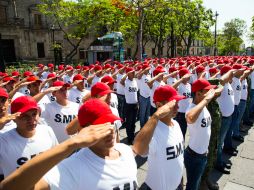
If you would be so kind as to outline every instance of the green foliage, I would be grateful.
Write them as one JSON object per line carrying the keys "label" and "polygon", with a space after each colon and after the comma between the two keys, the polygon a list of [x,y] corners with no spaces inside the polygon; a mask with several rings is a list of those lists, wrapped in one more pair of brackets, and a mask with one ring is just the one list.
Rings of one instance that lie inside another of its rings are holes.
{"label": "green foliage", "polygon": [[240,49],[240,46],[243,42],[242,36],[244,33],[246,29],[246,24],[244,20],[239,19],[235,18],[237,19],[232,19],[231,21],[224,24],[224,27],[221,34],[218,37],[218,47],[219,53],[220,55],[235,54],[239,53]]}

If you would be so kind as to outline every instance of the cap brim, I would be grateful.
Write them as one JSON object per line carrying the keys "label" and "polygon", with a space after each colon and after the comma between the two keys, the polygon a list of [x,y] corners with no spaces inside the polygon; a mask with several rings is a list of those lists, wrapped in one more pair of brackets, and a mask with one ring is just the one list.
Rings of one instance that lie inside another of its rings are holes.
{"label": "cap brim", "polygon": [[103,96],[110,93],[115,92],[111,90],[107,90],[105,91],[104,91],[98,94],[98,95]]}
{"label": "cap brim", "polygon": [[181,95],[177,95],[172,97],[168,100],[170,101],[174,100],[179,101],[185,99],[186,99],[186,97]]}
{"label": "cap brim", "polygon": [[27,106],[17,111],[18,112],[20,112],[22,114],[28,111],[36,109],[37,110],[41,109],[37,106]]}
{"label": "cap brim", "polygon": [[113,123],[117,120],[123,121],[122,120],[122,119],[118,117],[111,113],[107,114],[105,114],[100,117],[93,122],[92,124],[94,125],[108,123],[108,122]]}
{"label": "cap brim", "polygon": [[217,85],[210,85],[206,87],[203,89],[208,90],[213,89],[217,87]]}

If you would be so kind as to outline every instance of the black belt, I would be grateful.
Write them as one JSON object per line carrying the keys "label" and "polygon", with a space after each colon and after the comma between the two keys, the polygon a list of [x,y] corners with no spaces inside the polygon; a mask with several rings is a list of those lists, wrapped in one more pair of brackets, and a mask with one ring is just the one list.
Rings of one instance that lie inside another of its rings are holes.
{"label": "black belt", "polygon": [[242,99],[239,101],[245,102],[247,101]]}
{"label": "black belt", "polygon": [[197,153],[188,146],[186,149],[191,155],[196,156],[207,156],[208,153],[207,152],[203,154],[201,154]]}

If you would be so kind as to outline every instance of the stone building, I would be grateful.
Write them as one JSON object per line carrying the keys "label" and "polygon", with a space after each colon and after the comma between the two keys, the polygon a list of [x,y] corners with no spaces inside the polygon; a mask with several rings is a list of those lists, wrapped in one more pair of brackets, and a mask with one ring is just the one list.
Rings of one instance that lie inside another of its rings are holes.
{"label": "stone building", "polygon": [[[43,62],[45,63],[54,61],[54,54],[52,46],[54,41],[63,47],[61,53],[63,58],[66,56],[71,48],[64,38],[63,33],[56,29],[48,19],[38,11],[36,5],[41,1],[37,0],[0,0],[0,30],[2,46],[5,62],[14,62],[22,60],[33,60],[37,62]],[[93,50],[93,59],[89,59],[89,55],[91,54],[91,50],[90,46],[95,40],[95,38],[91,37],[81,42],[77,55],[73,58],[77,61],[89,61],[89,64],[98,59],[102,60],[107,58],[107,55],[112,55],[102,48]],[[190,50],[190,55],[205,55],[205,50],[203,46],[203,42],[195,40]],[[148,57],[153,57],[155,53],[154,45],[150,42],[147,46],[145,51]],[[126,44],[124,47],[125,51],[125,57],[132,56],[136,47]],[[180,43],[177,47],[177,55],[184,53],[184,46]],[[167,56],[166,47],[163,51],[163,56]]]}

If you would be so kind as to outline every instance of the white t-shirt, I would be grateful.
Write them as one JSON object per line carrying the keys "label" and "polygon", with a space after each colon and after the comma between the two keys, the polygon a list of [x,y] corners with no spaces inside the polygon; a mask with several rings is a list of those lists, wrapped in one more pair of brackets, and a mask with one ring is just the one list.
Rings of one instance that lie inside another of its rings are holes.
{"label": "white t-shirt", "polygon": [[177,80],[176,78],[169,77],[167,80],[167,84],[172,86]]}
{"label": "white t-shirt", "polygon": [[186,97],[186,99],[181,100],[178,102],[178,106],[179,106],[178,112],[183,113],[185,113],[187,109],[191,103],[192,102],[191,93],[191,85],[189,83],[185,84],[181,83],[178,87],[178,92],[181,96],[182,95]]}
{"label": "white t-shirt", "polygon": [[17,91],[20,93],[26,95],[26,96],[30,94],[30,92],[28,88],[26,87],[28,86],[26,86],[21,88]]}
{"label": "white t-shirt", "polygon": [[239,78],[234,77],[232,81],[232,85],[231,83],[234,93],[234,104],[237,105],[240,103],[241,95],[241,82]]}
{"label": "white t-shirt", "polygon": [[118,106],[118,99],[116,94],[112,93],[111,94],[110,107],[113,114],[119,117]]}
{"label": "white t-shirt", "polygon": [[83,89],[85,90],[81,91],[76,88],[71,88],[73,89],[69,90],[69,94],[68,99],[73,102],[77,103],[81,105],[83,104],[82,100],[84,96],[88,94],[89,92],[90,91]]}
{"label": "white t-shirt", "polygon": [[116,78],[117,84],[116,88],[117,86],[116,90],[117,88],[117,94],[122,95],[124,95],[124,87],[120,82],[123,77],[123,75],[119,73],[118,75],[117,73],[117,80]]}
{"label": "white t-shirt", "polygon": [[0,130],[0,134],[3,133],[4,133],[13,129],[16,128],[16,123],[12,121],[11,121],[7,123],[6,123],[2,129]]}
{"label": "white t-shirt", "polygon": [[5,177],[6,177],[15,170],[29,160],[35,156],[53,147],[58,144],[55,136],[52,130],[49,126],[43,125],[36,125],[36,132],[34,136],[30,138],[25,138],[19,135],[15,128],[0,135],[0,168],[2,168],[3,173]]}
{"label": "white t-shirt", "polygon": [[[188,127],[187,128],[189,131],[190,138],[189,139],[189,147],[194,151],[199,154],[203,154],[207,152],[208,150],[209,143],[211,134],[211,124],[212,120],[209,112],[207,108],[205,106],[199,115],[195,123],[191,124],[187,124]],[[189,110],[196,106],[196,105],[192,103],[187,110],[186,112],[187,114]]]}
{"label": "white t-shirt", "polygon": [[223,90],[221,94],[217,99],[218,105],[219,103],[220,110],[222,114],[222,116],[227,117],[228,117],[232,115],[234,111],[234,92],[231,85],[232,84],[226,83],[224,86]]}
{"label": "white t-shirt", "polygon": [[95,85],[97,82],[101,82],[101,77],[99,77],[95,75],[95,77],[93,78],[91,86]]}
{"label": "white t-shirt", "polygon": [[125,94],[126,103],[131,104],[136,104],[138,101],[137,95],[138,89],[138,87],[136,79],[133,79],[132,81],[127,78],[125,81],[125,86],[124,90]]}
{"label": "white t-shirt", "polygon": [[69,101],[67,106],[62,106],[56,102],[53,102],[48,104],[43,107],[42,108],[42,113],[41,117],[44,118],[47,123],[53,130],[57,138],[59,143],[63,142],[64,141],[69,138],[69,137],[65,131],[65,128],[67,125],[69,123],[77,116],[79,107],[79,104],[72,102]]}
{"label": "white t-shirt", "polygon": [[156,127],[151,141],[149,145],[148,162],[148,167],[147,176],[145,181],[148,186],[152,189],[157,190],[175,190],[179,185],[182,179],[184,163],[183,162],[184,142],[182,133],[179,125],[176,120],[172,120],[174,124],[173,128],[166,125],[163,122],[159,121]]}
{"label": "white t-shirt", "polygon": [[121,155],[118,159],[114,160],[106,160],[97,156],[88,148],[84,148],[70,157],[64,160],[59,164],[50,170],[43,178],[49,185],[51,190],[71,190],[69,189],[78,190],[121,190],[128,189],[133,190],[137,189],[137,166],[131,148],[126,145],[118,143],[120,144],[115,144],[115,149],[119,151]]}
{"label": "white t-shirt", "polygon": [[140,95],[144,97],[144,98],[148,98],[150,95],[150,89],[148,85],[147,86],[147,82],[151,80],[151,78],[150,74],[146,74],[148,75],[143,75],[141,79],[140,80]]}
{"label": "white t-shirt", "polygon": [[245,79],[242,81],[242,85],[241,98],[243,100],[247,100],[248,96],[248,86],[247,79]]}
{"label": "white t-shirt", "polygon": [[12,98],[12,102],[13,101],[17,98],[23,96],[28,96],[28,95],[18,92],[16,92]]}
{"label": "white t-shirt", "polygon": [[254,89],[254,73],[253,71],[250,75],[251,83],[251,89]]}
{"label": "white t-shirt", "polygon": [[41,79],[44,80],[46,80],[48,75],[50,72],[46,71],[44,71],[41,75]]}
{"label": "white t-shirt", "polygon": [[73,76],[65,75],[63,77],[63,81],[66,83],[71,84],[73,80]]}
{"label": "white t-shirt", "polygon": [[153,99],[154,93],[157,88],[161,86],[164,86],[165,84],[163,81],[159,82],[157,80],[155,81],[154,81],[152,89],[150,91],[150,99],[151,107],[152,105],[155,109],[156,107],[156,106],[153,101]]}

